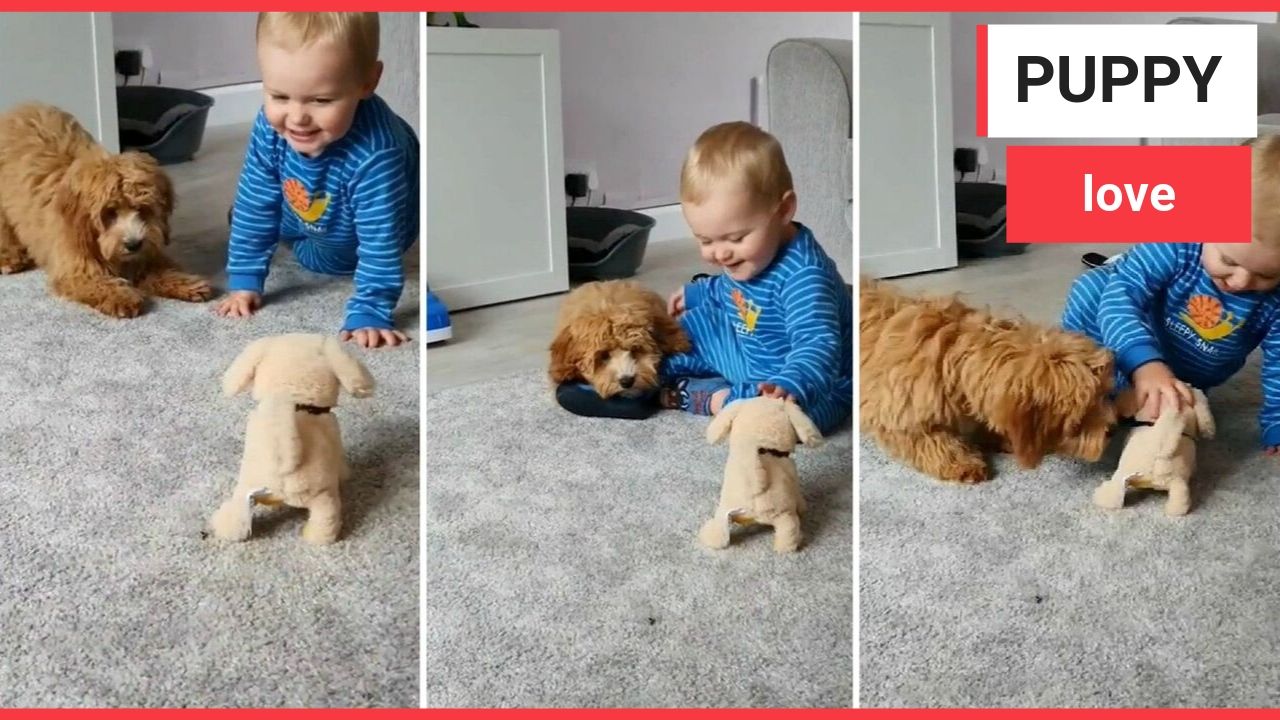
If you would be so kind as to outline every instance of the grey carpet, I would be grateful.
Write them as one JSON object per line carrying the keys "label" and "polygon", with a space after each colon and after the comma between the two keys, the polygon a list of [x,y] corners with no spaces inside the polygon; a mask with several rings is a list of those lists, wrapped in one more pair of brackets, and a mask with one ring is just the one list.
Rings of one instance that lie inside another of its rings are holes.
{"label": "grey carpet", "polygon": [[1280,699],[1280,529],[1279,460],[1263,456],[1257,446],[1256,414],[1260,393],[1255,362],[1239,376],[1211,394],[1220,438],[1199,445],[1201,474],[1193,487],[1193,512],[1184,518],[1166,518],[1161,493],[1133,496],[1124,510],[1106,511],[1093,507],[1090,494],[1115,466],[1121,444],[1115,442],[1098,465],[1054,457],[1032,472],[1020,470],[1008,456],[997,461],[998,478],[971,488],[939,484],[886,458],[869,438],[860,442],[861,698],[863,706],[1274,706]]}
{"label": "grey carpet", "polygon": [[[307,274],[281,249],[268,285],[267,308],[247,322],[214,318],[208,307],[161,300],[139,319],[114,320],[47,295],[42,272],[0,277],[0,448],[0,703],[18,706],[243,706],[378,705],[417,706],[419,655],[419,346],[369,352],[351,346],[380,384],[373,399],[343,401],[338,413],[354,478],[344,491],[346,531],[338,545],[313,549],[298,537],[304,516],[294,513],[257,525],[255,538],[230,546],[200,536],[206,520],[234,485],[250,398],[222,399],[218,380],[229,363],[253,338],[285,332],[334,332],[340,324],[351,280]],[[220,277],[226,238],[224,205],[221,221],[175,240],[173,255],[190,269]],[[397,317],[402,329],[418,326],[418,262],[411,258],[411,276]]]}
{"label": "grey carpet", "polygon": [[796,454],[811,512],[803,524],[808,546],[795,556],[774,556],[770,533],[755,534],[718,553],[696,545],[695,534],[717,501],[726,449],[705,443],[705,419],[668,411],[642,421],[579,418],[556,406],[543,374],[535,371],[428,395],[426,528],[425,699],[428,706],[851,706],[852,700],[851,432],[845,428],[820,450]]}

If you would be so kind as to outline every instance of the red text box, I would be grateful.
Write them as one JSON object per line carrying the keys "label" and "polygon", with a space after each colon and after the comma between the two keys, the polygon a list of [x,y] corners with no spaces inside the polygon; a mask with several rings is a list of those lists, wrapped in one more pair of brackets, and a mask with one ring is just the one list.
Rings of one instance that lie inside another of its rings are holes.
{"label": "red text box", "polygon": [[1244,146],[1014,146],[1007,148],[1007,241],[1021,243],[1249,242],[1251,238],[1251,149]]}

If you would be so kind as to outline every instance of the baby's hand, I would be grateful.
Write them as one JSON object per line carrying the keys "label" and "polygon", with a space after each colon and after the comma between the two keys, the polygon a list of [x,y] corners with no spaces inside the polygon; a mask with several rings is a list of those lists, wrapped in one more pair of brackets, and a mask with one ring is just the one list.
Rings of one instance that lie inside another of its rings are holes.
{"label": "baby's hand", "polygon": [[776,385],[769,383],[761,383],[758,387],[761,396],[776,398],[780,398],[786,400],[792,397],[786,390]]}
{"label": "baby's hand", "polygon": [[1280,455],[1280,446],[1271,446],[1264,449],[1264,454],[1271,456],[1275,456]]}
{"label": "baby's hand", "polygon": [[685,312],[684,288],[682,287],[669,297],[667,309],[669,314],[673,317],[678,317]]}
{"label": "baby's hand", "polygon": [[1147,417],[1158,418],[1163,407],[1172,407],[1175,412],[1181,410],[1184,405],[1189,406],[1194,404],[1194,397],[1189,387],[1177,378],[1165,363],[1158,361],[1153,361],[1140,366],[1133,374],[1133,384],[1141,412]]}
{"label": "baby's hand", "polygon": [[348,331],[344,330],[340,332],[340,340],[345,341],[353,340],[360,346],[366,348],[377,348],[381,346],[397,346],[403,343],[410,342],[410,338],[405,334],[397,330],[392,330],[373,328],[362,328],[354,331]]}
{"label": "baby's hand", "polygon": [[261,297],[258,293],[250,291],[233,291],[221,300],[213,309],[214,314],[224,317],[248,317],[254,314],[261,305]]}

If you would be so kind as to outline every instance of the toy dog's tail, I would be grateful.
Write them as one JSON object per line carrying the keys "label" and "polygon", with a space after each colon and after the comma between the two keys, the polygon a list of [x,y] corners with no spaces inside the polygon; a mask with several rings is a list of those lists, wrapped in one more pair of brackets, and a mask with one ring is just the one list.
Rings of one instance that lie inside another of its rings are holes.
{"label": "toy dog's tail", "polygon": [[296,420],[297,408],[292,398],[277,393],[263,397],[259,407],[269,420],[269,425],[273,440],[273,452],[276,469],[281,474],[291,473],[299,467],[302,457],[302,443]]}

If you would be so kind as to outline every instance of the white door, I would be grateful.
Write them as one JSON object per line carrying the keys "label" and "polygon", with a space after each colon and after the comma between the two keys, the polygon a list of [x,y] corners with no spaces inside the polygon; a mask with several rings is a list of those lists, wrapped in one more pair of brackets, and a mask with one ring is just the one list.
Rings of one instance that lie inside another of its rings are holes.
{"label": "white door", "polygon": [[0,69],[4,73],[0,85],[0,113],[21,102],[40,101],[57,106],[73,114],[85,128],[111,151],[118,151],[119,145],[111,13],[6,13],[0,13]]}
{"label": "white door", "polygon": [[953,267],[958,264],[954,201],[950,26],[947,13],[862,13],[860,17],[859,240],[859,271],[878,278]]}
{"label": "white door", "polygon": [[426,121],[427,275],[430,288],[453,310],[566,291],[569,285],[564,185],[558,31],[535,30],[428,28]]}

